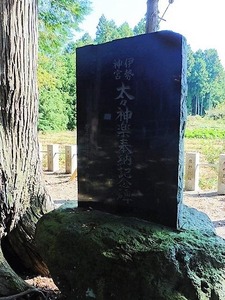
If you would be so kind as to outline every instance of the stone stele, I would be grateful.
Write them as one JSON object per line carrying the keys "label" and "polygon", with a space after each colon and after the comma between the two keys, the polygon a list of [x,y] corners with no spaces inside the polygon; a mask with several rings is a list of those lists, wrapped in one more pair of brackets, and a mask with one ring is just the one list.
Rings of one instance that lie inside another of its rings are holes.
{"label": "stone stele", "polygon": [[79,207],[88,207],[126,216],[133,216],[149,220],[175,228],[179,228],[181,215],[183,180],[183,142],[186,112],[185,102],[186,92],[186,40],[182,35],[169,31],[163,31],[119,40],[103,44],[87,46],[77,49],[77,91],[78,165]]}

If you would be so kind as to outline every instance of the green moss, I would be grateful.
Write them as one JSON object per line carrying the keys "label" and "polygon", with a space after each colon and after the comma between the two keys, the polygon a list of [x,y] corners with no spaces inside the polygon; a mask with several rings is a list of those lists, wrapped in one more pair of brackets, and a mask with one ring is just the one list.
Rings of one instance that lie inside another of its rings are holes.
{"label": "green moss", "polygon": [[[88,288],[92,289],[98,300],[115,300],[120,299],[129,300],[224,300],[221,295],[225,295],[225,285],[223,286],[225,275],[224,267],[225,263],[225,241],[215,236],[213,230],[210,234],[203,230],[187,230],[177,231],[133,218],[124,218],[100,212],[76,210],[55,211],[43,217],[39,223],[37,233],[39,249],[46,261],[55,280],[59,280],[59,286],[67,295],[81,300],[85,299],[85,294]],[[209,298],[209,293],[215,294],[215,298]],[[205,222],[203,227],[208,226]]]}

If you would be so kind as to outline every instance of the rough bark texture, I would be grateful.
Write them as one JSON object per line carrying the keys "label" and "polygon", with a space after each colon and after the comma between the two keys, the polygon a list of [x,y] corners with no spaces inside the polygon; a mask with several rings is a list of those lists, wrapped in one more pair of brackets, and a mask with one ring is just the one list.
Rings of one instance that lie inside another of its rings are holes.
{"label": "rough bark texture", "polygon": [[159,0],[148,0],[147,2],[147,6],[146,23],[146,33],[149,33],[157,31],[159,26],[158,8],[158,4]]}
{"label": "rough bark texture", "polygon": [[[5,237],[23,262],[26,262],[26,266],[34,269],[45,274],[48,272],[46,267],[36,252],[33,242],[33,237],[35,229],[35,225],[40,217],[52,207],[52,203],[46,193],[41,181],[41,165],[40,165],[37,135],[37,119],[38,111],[36,71],[37,67],[37,0],[2,0],[0,3],[0,16],[1,20],[0,25],[0,238]],[[4,289],[4,283],[1,279],[0,295],[5,296]],[[2,256],[0,258],[0,279],[5,270],[1,266]],[[5,277],[5,286],[11,276]]]}

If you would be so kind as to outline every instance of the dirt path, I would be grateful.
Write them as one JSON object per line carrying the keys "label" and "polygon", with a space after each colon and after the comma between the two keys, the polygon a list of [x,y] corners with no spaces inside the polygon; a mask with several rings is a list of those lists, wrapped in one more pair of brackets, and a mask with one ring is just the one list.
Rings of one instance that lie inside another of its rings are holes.
{"label": "dirt path", "polygon": [[44,174],[44,178],[47,190],[51,197],[54,201],[76,200],[78,199],[77,192],[77,184],[76,180],[74,181],[70,181],[71,175],[72,174],[67,174],[60,172],[59,173],[45,172]]}
{"label": "dirt path", "polygon": [[189,206],[193,207],[207,214],[213,222],[216,229],[217,234],[224,238],[225,238],[225,195],[219,195],[214,191],[201,191],[199,192],[185,192],[184,195],[184,203]]}
{"label": "dirt path", "polygon": [[[197,193],[195,192],[184,192],[184,203],[189,206],[193,207],[207,214],[213,222],[215,226],[217,234],[225,238],[225,195],[219,195],[214,191],[202,191]],[[53,200],[60,204],[67,200],[78,200],[77,191],[77,185],[76,181],[70,181],[71,175],[62,173],[64,172],[55,173],[45,172],[44,175],[46,186],[49,193]]]}

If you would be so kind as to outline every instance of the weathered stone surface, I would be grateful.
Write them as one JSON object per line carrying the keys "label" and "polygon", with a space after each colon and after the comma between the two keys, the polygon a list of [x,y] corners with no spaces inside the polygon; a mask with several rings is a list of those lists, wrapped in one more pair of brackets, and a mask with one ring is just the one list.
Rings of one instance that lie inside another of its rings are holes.
{"label": "weathered stone surface", "polygon": [[[194,226],[189,222],[184,222],[186,230],[177,231],[142,220],[134,218],[125,218],[98,211],[90,211],[70,206],[58,209],[44,216],[38,223],[36,235],[36,243],[43,257],[49,268],[55,282],[68,299],[129,300],[225,300],[225,241],[215,235],[210,220],[202,213],[184,207],[184,221],[189,219],[190,214],[195,218]],[[197,227],[197,220],[201,221]],[[203,232],[202,228],[209,228]]]}

